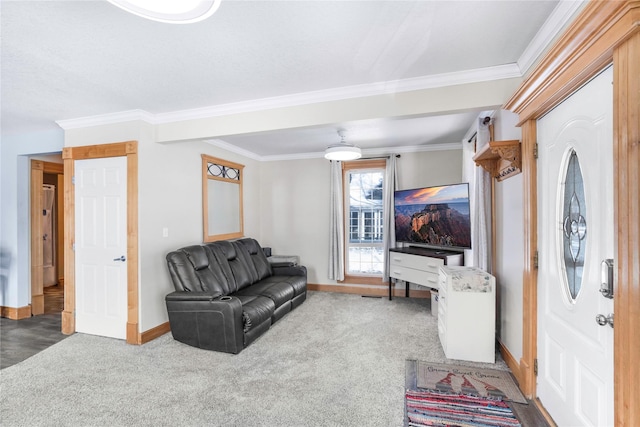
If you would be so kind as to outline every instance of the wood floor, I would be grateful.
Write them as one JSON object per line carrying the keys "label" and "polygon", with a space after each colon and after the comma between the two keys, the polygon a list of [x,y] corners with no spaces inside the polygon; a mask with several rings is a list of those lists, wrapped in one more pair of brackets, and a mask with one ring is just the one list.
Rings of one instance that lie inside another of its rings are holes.
{"label": "wood floor", "polygon": [[20,320],[0,318],[0,369],[14,365],[32,356],[67,337],[68,336],[61,333],[61,313],[63,309],[63,289],[57,285],[44,288],[45,314]]}

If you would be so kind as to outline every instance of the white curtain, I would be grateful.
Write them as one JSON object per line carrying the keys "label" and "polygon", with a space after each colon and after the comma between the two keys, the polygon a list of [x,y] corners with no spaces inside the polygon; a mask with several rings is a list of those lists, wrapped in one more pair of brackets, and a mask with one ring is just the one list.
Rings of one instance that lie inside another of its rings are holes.
{"label": "white curtain", "polygon": [[[472,226],[472,243],[471,260],[464,263],[476,267],[489,272],[491,264],[491,232],[490,228],[491,224],[491,177],[481,166],[475,166],[473,183],[470,182],[471,212]],[[476,151],[480,150],[489,142],[490,138],[489,126],[490,122],[485,123],[484,118],[479,118],[478,123],[476,147]]]}
{"label": "white curtain", "polygon": [[394,197],[394,192],[397,188],[396,159],[396,154],[391,154],[387,160],[384,180],[383,209],[384,215],[383,232],[384,252],[383,281],[389,281],[389,268],[390,262],[389,253],[389,249],[395,247],[396,242],[395,237]]}
{"label": "white curtain", "polygon": [[342,166],[340,161],[330,161],[330,237],[328,278],[332,280],[344,280],[344,231],[342,177]]}

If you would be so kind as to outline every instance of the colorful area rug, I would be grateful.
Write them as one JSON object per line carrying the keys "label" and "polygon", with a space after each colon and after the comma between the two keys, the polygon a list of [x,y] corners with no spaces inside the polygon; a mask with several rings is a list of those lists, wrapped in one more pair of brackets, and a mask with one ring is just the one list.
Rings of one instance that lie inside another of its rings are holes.
{"label": "colorful area rug", "polygon": [[413,390],[406,390],[406,423],[407,427],[429,426],[492,427],[516,427],[521,425],[508,405],[499,398],[484,398],[431,391]]}
{"label": "colorful area rug", "polygon": [[527,402],[509,372],[491,369],[482,369],[450,364],[441,364],[419,361],[406,361],[415,364],[415,368],[410,370],[407,366],[407,372],[415,372],[415,385],[417,389],[424,389],[442,392],[500,399],[526,404]]}

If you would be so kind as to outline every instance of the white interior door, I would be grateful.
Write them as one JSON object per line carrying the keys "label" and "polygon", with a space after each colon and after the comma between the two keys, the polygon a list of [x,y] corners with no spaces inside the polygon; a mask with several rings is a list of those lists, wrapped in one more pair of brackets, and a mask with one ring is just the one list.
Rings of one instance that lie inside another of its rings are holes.
{"label": "white interior door", "polygon": [[558,426],[613,426],[613,328],[607,324],[600,326],[595,317],[601,313],[606,316],[613,313],[613,300],[601,295],[601,261],[614,258],[613,185],[613,136],[612,123],[613,101],[613,72],[611,66],[538,121],[538,221],[539,259],[538,282],[538,372],[537,395]]}
{"label": "white interior door", "polygon": [[127,307],[127,225],[126,221],[127,203],[127,157],[115,157],[113,158],[79,160],[75,162],[75,197],[76,323],[76,331],[91,334],[122,339],[126,339]]}

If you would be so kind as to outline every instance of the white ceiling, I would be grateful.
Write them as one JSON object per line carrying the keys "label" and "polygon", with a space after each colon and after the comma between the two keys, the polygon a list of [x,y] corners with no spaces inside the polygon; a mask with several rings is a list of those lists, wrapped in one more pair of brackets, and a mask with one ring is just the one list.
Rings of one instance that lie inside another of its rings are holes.
{"label": "white ceiling", "polygon": [[[505,67],[521,76],[582,2],[534,1],[240,1],[224,0],[215,15],[203,22],[186,25],[163,24],[131,15],[105,1],[1,1],[1,57],[2,133],[6,135],[57,128],[56,121],[139,110],[155,115],[261,100],[379,84],[394,85],[435,77],[444,82],[463,71],[472,76],[497,70],[504,74]],[[448,112],[439,115],[340,123],[311,128],[225,136],[221,142],[259,157],[298,155],[320,152],[328,145],[340,141],[336,131],[343,128],[347,140],[367,149],[445,144],[461,141],[480,111]]]}

